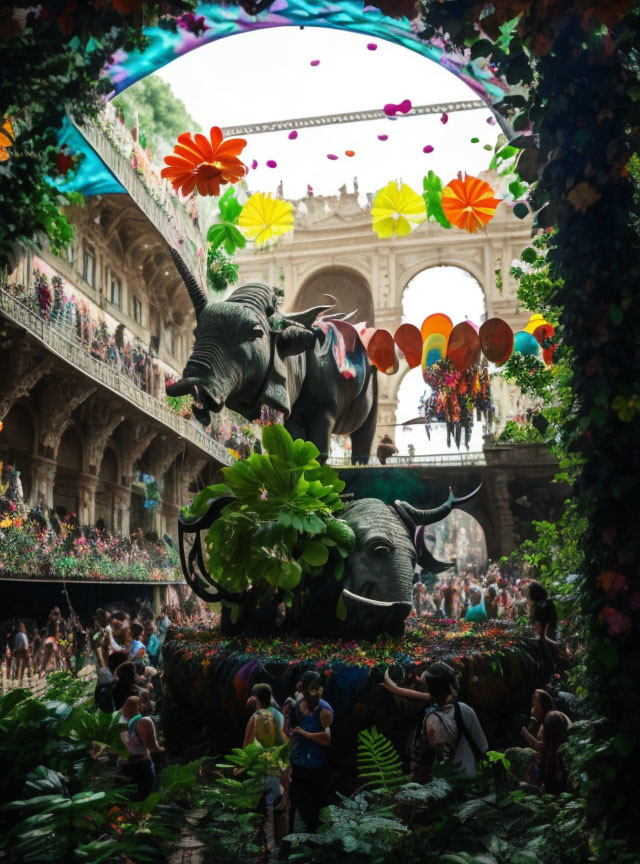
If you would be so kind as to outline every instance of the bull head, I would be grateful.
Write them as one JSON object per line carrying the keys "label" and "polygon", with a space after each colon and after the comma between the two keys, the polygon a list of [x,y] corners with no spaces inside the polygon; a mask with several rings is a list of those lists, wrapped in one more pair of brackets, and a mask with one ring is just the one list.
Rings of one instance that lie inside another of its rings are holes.
{"label": "bull head", "polygon": [[316,318],[331,307],[320,306],[301,312],[285,315],[277,312],[277,296],[275,290],[263,284],[249,284],[235,290],[227,300],[216,302],[209,300],[206,293],[198,284],[177,252],[172,249],[171,254],[192,301],[196,315],[195,343],[181,380],[166,387],[169,396],[193,395],[195,402],[193,414],[205,427],[210,421],[210,412],[218,413],[225,405],[251,420],[259,417],[262,404],[267,405],[288,416],[291,410],[287,381],[287,357],[304,353],[314,346],[317,336],[312,326]]}

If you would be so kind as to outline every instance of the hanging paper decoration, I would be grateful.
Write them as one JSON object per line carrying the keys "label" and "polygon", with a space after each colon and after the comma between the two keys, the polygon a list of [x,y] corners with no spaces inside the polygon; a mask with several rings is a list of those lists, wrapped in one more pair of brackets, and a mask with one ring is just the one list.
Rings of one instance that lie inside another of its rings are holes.
{"label": "hanging paper decoration", "polygon": [[7,161],[10,157],[9,148],[15,144],[15,137],[10,119],[5,116],[3,124],[0,128],[0,162]]}
{"label": "hanging paper decoration", "polygon": [[480,344],[483,354],[489,361],[494,363],[498,366],[502,365],[508,360],[512,353],[514,342],[514,336],[511,328],[504,320],[497,318],[490,318],[481,325],[479,333]]}
{"label": "hanging paper decoration", "polygon": [[425,318],[421,326],[421,334],[424,341],[433,333],[439,333],[447,340],[453,328],[453,323],[449,317],[442,313],[434,313]]}
{"label": "hanging paper decoration", "polygon": [[468,450],[475,415],[479,421],[484,417],[489,423],[492,419],[493,413],[487,365],[477,366],[465,372],[457,371],[448,357],[423,370],[424,381],[431,389],[431,393],[423,396],[420,405],[424,415],[424,423],[427,434],[430,438],[430,428],[433,423],[441,422],[446,424],[447,434],[447,446],[451,446],[452,440],[459,449],[464,432],[464,445]]}
{"label": "hanging paper decoration", "polygon": [[401,237],[410,234],[414,228],[426,219],[426,211],[424,201],[412,188],[405,184],[398,185],[394,180],[376,194],[371,212],[373,229],[380,239],[385,239],[395,236]]}
{"label": "hanging paper decoration", "polygon": [[421,364],[422,356],[423,342],[421,334],[417,327],[406,322],[399,327],[394,336],[394,341],[398,348],[404,356],[410,368],[415,368]]}
{"label": "hanging paper decoration", "polygon": [[245,139],[235,138],[225,140],[219,127],[211,127],[209,138],[199,133],[192,137],[191,133],[185,133],[180,136],[172,154],[164,158],[167,167],[161,170],[161,176],[168,179],[176,191],[188,196],[196,188],[200,195],[219,196],[220,186],[238,182],[248,171],[247,166],[238,158],[247,143]]}
{"label": "hanging paper decoration", "polygon": [[399,363],[395,348],[395,344],[393,338],[389,332],[385,330],[379,329],[374,332],[368,341],[367,348],[367,353],[372,363],[377,367],[379,371],[388,374],[395,374],[399,368]]}
{"label": "hanging paper decoration", "polygon": [[452,180],[442,191],[442,209],[447,220],[459,229],[474,233],[480,228],[486,226],[493,217],[500,200],[494,197],[494,190],[484,181],[470,175],[465,175],[464,180],[461,171],[456,179]]}
{"label": "hanging paper decoration", "polygon": [[254,241],[256,246],[263,245],[272,239],[280,236],[293,228],[293,206],[291,202],[274,199],[270,195],[258,192],[251,196],[244,206],[238,220],[238,225],[246,237]]}
{"label": "hanging paper decoration", "polygon": [[431,333],[424,342],[423,347],[423,351],[421,364],[423,371],[428,367],[440,361],[446,356],[447,346],[447,340],[442,333]]}
{"label": "hanging paper decoration", "polygon": [[546,347],[544,343],[551,339],[555,333],[555,329],[541,314],[537,313],[531,315],[529,321],[523,331],[531,334],[542,348],[543,359],[546,365],[551,365],[554,352],[557,348],[557,344],[552,344]]}
{"label": "hanging paper decoration", "polygon": [[456,325],[452,330],[449,336],[447,348],[447,356],[451,361],[455,369],[461,372],[467,371],[479,363],[481,351],[478,329],[471,321],[463,321]]}

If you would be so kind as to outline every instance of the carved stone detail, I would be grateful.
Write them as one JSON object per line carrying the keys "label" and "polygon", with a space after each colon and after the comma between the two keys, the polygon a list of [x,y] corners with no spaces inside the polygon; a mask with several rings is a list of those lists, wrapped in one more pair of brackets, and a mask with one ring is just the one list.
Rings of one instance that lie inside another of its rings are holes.
{"label": "carved stone detail", "polygon": [[62,378],[49,385],[43,394],[41,408],[42,423],[40,438],[40,445],[45,454],[56,458],[60,441],[70,422],[74,412],[98,387],[72,378]]}
{"label": "carved stone detail", "polygon": [[89,406],[85,404],[88,424],[87,463],[89,474],[98,474],[107,442],[115,430],[124,419],[125,415],[113,404],[102,402],[95,397]]}
{"label": "carved stone detail", "polygon": [[45,374],[53,367],[55,360],[51,355],[43,356],[35,350],[35,346],[26,338],[20,339],[17,345],[13,346],[11,353],[12,361],[10,370],[4,379],[3,383],[10,383],[8,388],[3,387],[0,393],[0,420],[5,417],[17,399],[26,397]]}

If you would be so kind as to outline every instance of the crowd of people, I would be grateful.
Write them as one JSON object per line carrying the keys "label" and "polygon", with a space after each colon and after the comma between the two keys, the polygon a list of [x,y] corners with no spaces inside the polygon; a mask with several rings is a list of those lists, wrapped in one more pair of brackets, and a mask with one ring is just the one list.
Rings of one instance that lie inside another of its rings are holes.
{"label": "crowd of people", "polygon": [[518,578],[511,572],[502,572],[497,564],[490,564],[487,573],[476,573],[476,568],[470,565],[462,574],[453,576],[446,573],[439,577],[432,574],[417,575],[413,587],[413,606],[417,617],[429,616],[438,619],[459,619],[477,623],[508,618],[516,619],[526,617],[530,611],[530,605],[534,601],[537,617],[532,623],[538,635],[543,635],[546,627],[548,638],[554,639],[557,620],[555,608],[544,587],[538,583],[523,576]]}

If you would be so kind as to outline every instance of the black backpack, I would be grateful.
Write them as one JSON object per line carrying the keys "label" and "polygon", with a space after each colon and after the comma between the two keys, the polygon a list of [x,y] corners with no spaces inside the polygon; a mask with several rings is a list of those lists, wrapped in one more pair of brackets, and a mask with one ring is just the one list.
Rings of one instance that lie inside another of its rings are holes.
{"label": "black backpack", "polygon": [[114,705],[113,690],[116,682],[109,682],[96,685],[94,693],[94,701],[96,706],[105,713],[113,714],[116,710]]}

